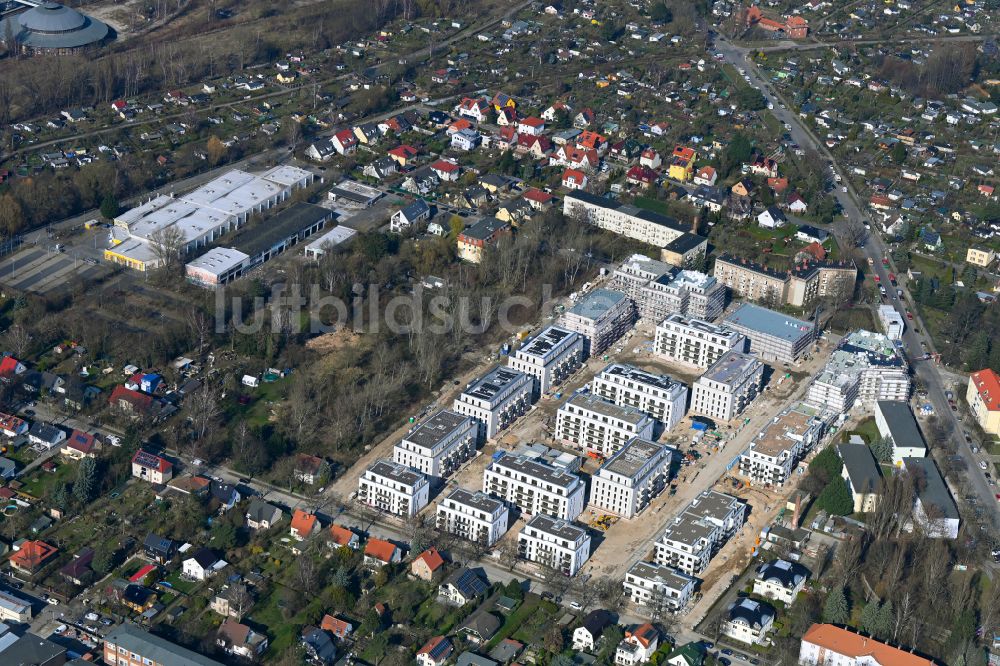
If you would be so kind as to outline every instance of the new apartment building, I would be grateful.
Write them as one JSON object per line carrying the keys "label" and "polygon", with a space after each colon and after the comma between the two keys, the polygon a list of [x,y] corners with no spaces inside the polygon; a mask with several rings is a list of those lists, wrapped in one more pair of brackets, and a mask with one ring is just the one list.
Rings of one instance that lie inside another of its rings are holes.
{"label": "new apartment building", "polygon": [[547,515],[536,515],[529,520],[519,533],[517,542],[518,556],[524,559],[558,571],[567,576],[574,576],[590,557],[591,539],[586,529],[562,519],[553,518]]}
{"label": "new apartment building", "polygon": [[736,351],[728,351],[700,377],[693,384],[690,412],[703,415],[721,421],[729,421],[744,411],[762,390],[763,382],[764,364],[754,356]]}
{"label": "new apartment building", "polygon": [[559,325],[568,330],[579,334],[583,337],[585,347],[584,358],[599,354],[616,342],[635,322],[635,308],[631,300],[622,292],[605,289],[595,289],[579,299],[575,305],[561,316]]}
{"label": "new apartment building", "polygon": [[744,335],[749,342],[749,350],[757,355],[761,360],[792,363],[807,350],[817,337],[816,324],[797,319],[750,303],[744,303],[725,318],[724,325]]}
{"label": "new apartment building", "polygon": [[705,368],[709,367],[730,350],[745,351],[746,340],[743,335],[725,326],[716,325],[701,319],[693,318],[678,314],[672,314],[663,319],[656,329],[653,352],[670,360]]}
{"label": "new apartment building", "polygon": [[500,499],[530,515],[544,514],[567,520],[575,519],[583,510],[585,503],[586,485],[577,475],[557,469],[540,461],[521,455],[506,454],[491,462],[484,471],[483,492]]}
{"label": "new apartment building", "polygon": [[720,316],[724,308],[727,290],[725,286],[714,277],[693,270],[679,270],[664,262],[654,260],[637,253],[621,264],[611,277],[611,288],[623,291],[636,303],[639,317],[653,323],[660,322],[668,315],[677,313],[711,321]]}
{"label": "new apartment building", "polygon": [[393,460],[397,463],[411,467],[433,477],[446,477],[475,454],[478,428],[478,424],[472,417],[462,415],[450,410],[441,410],[417,426],[393,447]]}
{"label": "new apartment building", "polygon": [[367,468],[359,479],[357,495],[358,502],[397,516],[410,517],[415,515],[429,502],[429,483],[427,477],[422,473],[406,466],[387,459],[380,459]]}
{"label": "new apartment building", "polygon": [[890,339],[885,335],[860,329],[845,336],[830,357],[823,370],[814,379],[808,390],[805,400],[808,404],[842,413],[846,412],[859,403],[870,409],[879,400],[907,401],[910,396],[911,382],[906,361],[898,352]]}
{"label": "new apartment building", "polygon": [[613,455],[635,437],[651,439],[654,435],[655,420],[646,413],[635,407],[617,405],[597,395],[587,394],[576,394],[559,408],[556,421],[555,438],[588,454],[606,457]]}
{"label": "new apartment building", "polygon": [[516,418],[525,413],[530,406],[533,392],[533,382],[530,376],[517,370],[501,367],[497,367],[468,385],[453,403],[453,410],[459,414],[469,416],[478,422],[478,441],[488,440],[512,423]]}
{"label": "new apartment building", "polygon": [[798,265],[787,271],[770,268],[745,259],[733,257],[725,254],[716,259],[713,275],[737,296],[750,300],[776,305],[790,305],[794,307],[804,307],[820,298],[828,297],[846,300],[853,293],[858,271],[853,264],[816,262]]}
{"label": "new apartment building", "polygon": [[531,376],[533,380],[534,395],[538,397],[544,394],[567,377],[581,365],[584,358],[584,338],[578,333],[555,325],[551,325],[523,343],[520,348],[513,352],[508,359],[508,367]]}
{"label": "new apartment building", "polygon": [[652,614],[661,614],[665,611],[676,611],[685,607],[693,596],[697,583],[696,579],[668,566],[641,561],[635,564],[627,571],[623,584],[626,595],[633,604],[645,609]]}
{"label": "new apartment building", "polygon": [[752,441],[749,447],[740,457],[739,470],[742,475],[750,479],[753,484],[764,486],[782,486],[791,476],[796,465],[818,443],[825,431],[825,422],[810,410],[790,409],[775,417]]}
{"label": "new apartment building", "polygon": [[724,493],[709,490],[700,494],[670,523],[655,545],[655,563],[670,566],[690,575],[697,575],[707,567],[712,557],[743,524],[746,513],[746,505],[737,498]]}
{"label": "new apartment building", "polygon": [[490,547],[496,543],[507,531],[509,523],[509,509],[505,503],[480,491],[474,492],[460,488],[456,488],[437,504],[436,525],[438,530]]}
{"label": "new apartment building", "polygon": [[667,375],[657,375],[633,366],[624,364],[610,364],[594,377],[591,384],[592,393],[619,406],[634,407],[644,412],[662,424],[664,430],[669,430],[683,418],[687,403],[688,391],[687,386]]}
{"label": "new apartment building", "polygon": [[629,519],[640,513],[666,486],[669,480],[670,468],[675,448],[636,437],[608,459],[591,478],[589,504],[601,510]]}
{"label": "new apartment building", "polygon": [[878,318],[884,330],[887,337],[891,340],[901,340],[906,327],[904,317],[891,305],[885,304],[879,306],[877,310]]}
{"label": "new apartment building", "polygon": [[682,224],[675,219],[650,211],[582,191],[576,190],[564,196],[563,213],[568,216],[580,217],[599,228],[662,248],[660,258],[680,266],[691,265],[704,256],[707,250],[707,239],[689,232],[690,226]]}

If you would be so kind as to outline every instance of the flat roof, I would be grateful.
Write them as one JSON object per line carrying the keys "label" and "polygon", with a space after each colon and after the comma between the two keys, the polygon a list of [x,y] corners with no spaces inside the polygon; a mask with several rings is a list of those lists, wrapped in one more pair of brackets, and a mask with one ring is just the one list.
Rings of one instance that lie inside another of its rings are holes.
{"label": "flat roof", "polygon": [[671,589],[681,589],[696,582],[695,578],[687,575],[672,567],[643,561],[634,564],[628,571],[628,573],[640,578],[660,583]]}
{"label": "flat roof", "polygon": [[607,460],[600,470],[609,472],[630,478],[634,478],[651,460],[663,456],[665,452],[672,451],[672,447],[639,438],[634,438]]}
{"label": "flat roof", "polygon": [[597,320],[605,315],[627,297],[623,292],[606,289],[595,289],[581,298],[568,312],[587,319]]}
{"label": "flat roof", "polygon": [[678,313],[673,313],[665,318],[661,325],[672,324],[693,330],[693,331],[730,338],[742,337],[742,334],[734,330],[723,325],[718,325],[693,317],[687,317]]}
{"label": "flat roof", "polygon": [[407,466],[385,459],[379,459],[367,469],[376,475],[391,479],[400,483],[411,486],[417,486],[426,481],[426,477],[421,473]]}
{"label": "flat roof", "polygon": [[912,411],[907,403],[900,401],[891,401],[879,400],[876,407],[882,414],[889,430],[889,435],[897,447],[920,446],[926,447],[926,444]]}
{"label": "flat roof", "polygon": [[689,232],[685,232],[668,243],[664,248],[669,251],[684,254],[701,246],[707,244],[707,238]]}
{"label": "flat roof", "polygon": [[554,518],[545,514],[537,514],[530,519],[522,531],[532,528],[565,539],[574,543],[582,539],[587,535],[587,531],[583,528],[574,524],[561,519]]}
{"label": "flat roof", "polygon": [[356,203],[363,204],[369,204],[377,200],[384,195],[382,191],[376,188],[365,185],[349,179],[345,179],[331,188],[331,193],[335,194],[338,198],[344,198]]}
{"label": "flat roof", "polygon": [[549,354],[562,343],[569,338],[574,337],[579,337],[578,334],[556,325],[550,325],[528,341],[514,353],[518,356],[531,356],[545,360]]}
{"label": "flat roof", "polygon": [[519,454],[506,454],[491,463],[489,467],[505,467],[515,471],[544,481],[555,486],[570,488],[580,483],[580,479],[576,475],[554,467],[538,460]]}
{"label": "flat roof", "polygon": [[917,493],[923,505],[936,507],[945,519],[956,519],[960,517],[957,507],[940,472],[932,459],[924,457],[920,458],[909,457],[903,459],[903,465],[908,470],[922,470],[923,482],[917,481]]}
{"label": "flat roof", "polygon": [[446,498],[461,504],[492,514],[504,506],[502,501],[492,497],[481,491],[472,492],[463,488],[455,488]]}
{"label": "flat roof", "polygon": [[637,253],[622,262],[618,270],[630,275],[637,275],[652,280],[666,274],[671,274],[675,269],[672,265]]}
{"label": "flat roof", "polygon": [[289,188],[294,186],[300,182],[315,175],[308,170],[291,165],[278,165],[266,171],[259,177],[274,182]]}
{"label": "flat roof", "polygon": [[302,232],[319,223],[332,218],[334,212],[313,204],[297,202],[268,219],[254,224],[248,228],[244,228],[232,244],[251,257],[261,254],[286,241],[296,237]]}
{"label": "flat roof", "polygon": [[726,323],[770,336],[779,338],[790,342],[794,342],[814,334],[814,324],[750,303],[744,303],[724,319]]}
{"label": "flat roof", "polygon": [[207,272],[215,276],[219,276],[237,267],[248,259],[249,255],[232,248],[217,247],[210,250],[198,258],[186,264],[187,268]]}
{"label": "flat roof", "polygon": [[843,463],[855,491],[860,493],[871,492],[875,490],[881,477],[878,466],[869,447],[864,444],[841,443],[837,445],[837,451]]}
{"label": "flat roof", "polygon": [[701,375],[705,379],[729,385],[733,384],[741,375],[756,365],[764,365],[754,355],[734,350],[729,350]]}
{"label": "flat roof", "polygon": [[715,520],[721,522],[730,514],[735,503],[739,503],[739,499],[731,495],[713,490],[707,490],[696,497],[689,506],[687,510],[698,516]]}
{"label": "flat roof", "polygon": [[628,364],[616,363],[610,363],[597,376],[601,378],[608,377],[618,377],[630,380],[643,385],[657,388],[667,391],[673,391],[684,384],[666,374],[658,375]]}
{"label": "flat roof", "polygon": [[306,247],[307,250],[325,249],[327,247],[334,247],[343,243],[357,235],[357,231],[349,227],[338,225],[327,231],[322,235],[309,243]]}
{"label": "flat roof", "polygon": [[631,406],[624,405],[618,405],[594,394],[575,394],[561,407],[560,411],[566,406],[571,404],[574,406],[608,418],[623,421],[629,423],[638,424],[651,419],[647,413]]}
{"label": "flat roof", "polygon": [[767,456],[774,457],[794,446],[804,435],[813,420],[813,416],[794,410],[789,410],[776,417],[764,427],[753,441],[751,446],[753,450]]}
{"label": "flat roof", "polygon": [[475,381],[464,390],[462,395],[484,400],[491,401],[509,385],[527,376],[522,372],[504,367],[498,366]]}
{"label": "flat roof", "polygon": [[682,224],[675,219],[671,217],[640,208],[630,204],[625,204],[605,197],[592,194],[580,190],[576,190],[566,194],[566,199],[575,199],[584,203],[612,210],[618,210],[624,214],[667,227],[679,232],[689,232],[690,226]]}
{"label": "flat roof", "polygon": [[421,447],[431,449],[446,437],[461,427],[466,426],[471,421],[470,417],[464,416],[450,410],[442,409],[420,424],[410,433],[402,438],[407,441]]}

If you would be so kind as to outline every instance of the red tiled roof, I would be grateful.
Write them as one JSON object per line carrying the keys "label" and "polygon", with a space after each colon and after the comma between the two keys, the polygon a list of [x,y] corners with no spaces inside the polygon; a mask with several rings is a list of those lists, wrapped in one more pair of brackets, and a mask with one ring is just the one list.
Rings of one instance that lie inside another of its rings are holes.
{"label": "red tiled roof", "polygon": [[650,623],[646,623],[633,630],[626,633],[626,637],[634,637],[644,647],[648,647],[659,638],[656,630]]}
{"label": "red tiled roof", "polygon": [[988,368],[971,374],[970,379],[975,386],[980,398],[988,411],[995,411],[1000,410],[1000,377],[991,369]]}
{"label": "red tiled roof", "polygon": [[78,430],[74,430],[66,442],[65,446],[85,454],[90,454],[94,449],[96,445],[96,438],[92,435]]}
{"label": "red tiled roof", "polygon": [[447,173],[451,173],[458,170],[459,166],[456,164],[446,160],[440,159],[431,164],[431,169]]}
{"label": "red tiled roof", "polygon": [[339,545],[346,546],[356,537],[355,533],[350,529],[337,525],[332,525],[330,528],[330,532],[332,540]]}
{"label": "red tiled roof", "polygon": [[148,410],[152,405],[153,400],[151,396],[132,390],[118,384],[114,389],[109,399],[109,403],[116,405],[123,401],[130,404],[136,411],[144,412]]}
{"label": "red tiled roof", "polygon": [[546,203],[550,201],[554,198],[552,194],[533,188],[531,188],[523,193],[522,198],[540,203]]}
{"label": "red tiled roof", "polygon": [[0,376],[10,376],[15,374],[19,361],[15,358],[11,356],[5,356],[0,363]]}
{"label": "red tiled roof", "polygon": [[151,469],[155,469],[161,473],[164,473],[172,469],[172,463],[161,457],[140,449],[133,455],[132,462]]}
{"label": "red tiled roof", "polygon": [[813,624],[802,637],[802,641],[817,645],[829,651],[856,659],[860,657],[870,657],[872,662],[895,666],[933,666],[934,662],[930,660],[851,631],[828,624]]}
{"label": "red tiled roof", "polygon": [[444,561],[438,550],[434,547],[430,547],[418,556],[416,559],[423,560],[432,573],[444,565]]}
{"label": "red tiled roof", "polygon": [[526,125],[530,127],[540,127],[545,125],[545,121],[540,118],[532,116],[520,120],[519,123]]}
{"label": "red tiled roof", "polygon": [[397,548],[393,543],[376,538],[370,538],[365,547],[364,554],[386,563],[390,562]]}
{"label": "red tiled roof", "polygon": [[129,578],[129,582],[136,583],[143,580],[146,576],[153,572],[157,570],[157,566],[153,564],[148,564],[139,569],[134,575]]}
{"label": "red tiled roof", "polygon": [[295,509],[291,522],[291,530],[295,532],[300,536],[305,537],[311,534],[317,522],[317,517],[313,514],[307,512],[300,509]]}
{"label": "red tiled roof", "polygon": [[53,556],[58,553],[58,549],[42,541],[34,540],[36,541],[27,541],[22,544],[21,548],[10,556],[10,562],[14,565],[25,570],[34,570],[41,566],[44,562]]}

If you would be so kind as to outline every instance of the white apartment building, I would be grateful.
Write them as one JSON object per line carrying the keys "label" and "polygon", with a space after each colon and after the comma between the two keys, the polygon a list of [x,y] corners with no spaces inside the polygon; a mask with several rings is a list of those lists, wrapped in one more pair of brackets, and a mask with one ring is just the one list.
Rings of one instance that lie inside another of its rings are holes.
{"label": "white apartment building", "polygon": [[453,403],[453,410],[460,414],[470,416],[478,422],[478,437],[480,441],[488,440],[512,423],[517,417],[525,413],[530,406],[532,397],[533,383],[531,376],[519,371],[501,367],[497,367],[470,384]]}
{"label": "white apartment building", "polygon": [[790,409],[775,417],[752,441],[749,448],[740,456],[739,470],[742,475],[750,479],[753,484],[764,486],[781,486],[790,478],[798,462],[818,443],[825,431],[825,422],[811,411]]}
{"label": "white apartment building", "polygon": [[567,576],[574,576],[590,557],[591,539],[586,529],[561,519],[553,518],[547,515],[536,515],[530,519],[518,534],[518,556],[524,559],[558,571]]}
{"label": "white apartment building", "polygon": [[804,566],[798,563],[780,559],[760,565],[754,581],[753,593],[770,599],[782,601],[787,605],[792,604],[798,594],[804,587],[810,575],[810,571]]}
{"label": "white apartment building", "polygon": [[830,357],[823,370],[814,379],[808,390],[805,400],[808,404],[843,414],[859,403],[870,410],[878,400],[907,401],[910,394],[911,382],[906,361],[897,351],[891,340],[885,335],[864,330],[857,330],[845,336]]}
{"label": "white apartment building", "polygon": [[390,514],[409,518],[415,515],[429,502],[429,481],[423,473],[387,459],[379,459],[360,476],[358,484],[357,501]]}
{"label": "white apartment building", "polygon": [[649,415],[635,407],[617,405],[596,395],[588,394],[576,394],[559,408],[556,421],[555,438],[586,453],[607,457],[617,452],[635,437],[653,439],[655,422]]}
{"label": "white apartment building", "polygon": [[573,520],[582,512],[585,504],[586,484],[577,476],[525,456],[507,454],[491,462],[484,471],[484,481],[483,492],[500,499],[530,515],[544,514],[565,520]]}
{"label": "white apartment building", "polygon": [[613,456],[591,477],[589,505],[628,519],[637,515],[666,487],[669,477],[672,458],[675,450],[668,446],[635,437]]}
{"label": "white apartment building", "polygon": [[657,375],[627,364],[610,364],[594,377],[591,386],[593,393],[617,405],[634,407],[644,412],[662,424],[664,430],[670,430],[683,418],[686,408],[688,392],[687,386],[667,375]]}
{"label": "white apartment building", "polygon": [[666,216],[581,191],[573,191],[564,197],[563,213],[569,216],[581,216],[590,223],[600,228],[662,248],[689,233],[690,227]]}
{"label": "white apartment building", "polygon": [[893,464],[901,467],[905,458],[918,458],[926,456],[927,446],[913,413],[908,403],[901,401],[877,401],[875,408],[875,422],[881,436],[890,439],[892,443]]}
{"label": "white apartment building", "polygon": [[478,426],[474,419],[449,410],[441,410],[416,427],[394,446],[392,459],[397,463],[411,467],[433,477],[446,477],[475,454]]}
{"label": "white apartment building", "polygon": [[938,662],[916,655],[913,651],[904,647],[895,647],[849,629],[829,624],[813,624],[802,637],[798,664],[805,666],[871,666],[875,664],[897,666],[940,666]]}
{"label": "white apartment building", "polygon": [[901,340],[905,329],[905,321],[902,315],[891,305],[885,304],[878,307],[878,317],[887,337],[891,340]]}
{"label": "white apartment building", "polygon": [[709,367],[730,350],[744,352],[746,345],[746,338],[741,334],[724,326],[715,325],[701,319],[693,318],[678,314],[672,314],[663,319],[656,329],[653,352],[670,360],[705,368]]}
{"label": "white apartment building", "polygon": [[676,611],[685,607],[691,599],[696,587],[697,580],[670,567],[648,562],[640,561],[633,565],[626,574],[623,584],[626,595],[632,603],[655,616],[667,611]]}
{"label": "white apartment building", "polygon": [[717,551],[744,523],[747,506],[737,498],[717,491],[709,490],[700,494],[669,524],[655,545],[655,563],[670,566],[690,575],[696,575],[705,569]]}
{"label": "white apartment building", "polygon": [[748,303],[744,303],[726,317],[723,324],[747,337],[749,350],[763,360],[782,362],[788,364],[795,362],[815,341],[817,333],[815,322],[808,322],[791,317],[779,312]]}
{"label": "white apartment building", "polygon": [[707,320],[713,320],[720,316],[724,308],[727,291],[725,285],[712,276],[692,270],[679,270],[668,263],[651,259],[637,253],[621,264],[612,275],[611,288],[624,292],[635,302],[639,317],[653,323],[659,322],[671,314],[680,314]]}
{"label": "white apartment building", "polygon": [[537,397],[547,393],[553,386],[558,384],[580,366],[584,357],[584,339],[580,334],[552,324],[532,338],[528,340],[508,357],[508,367],[533,377],[534,395]]}
{"label": "white apartment building", "polygon": [[744,411],[762,390],[764,364],[754,356],[736,351],[728,351],[693,384],[690,412],[707,416],[720,421],[729,421]]}
{"label": "white apartment building", "polygon": [[437,504],[436,527],[443,532],[456,535],[464,539],[482,544],[487,547],[491,547],[506,533],[509,523],[509,509],[505,503],[480,491],[473,492],[457,487],[446,497]]}
{"label": "white apartment building", "polygon": [[616,342],[634,323],[635,311],[633,302],[622,292],[605,289],[595,289],[579,299],[575,305],[561,316],[559,323],[561,327],[581,335],[584,339],[585,348],[584,358],[599,354]]}

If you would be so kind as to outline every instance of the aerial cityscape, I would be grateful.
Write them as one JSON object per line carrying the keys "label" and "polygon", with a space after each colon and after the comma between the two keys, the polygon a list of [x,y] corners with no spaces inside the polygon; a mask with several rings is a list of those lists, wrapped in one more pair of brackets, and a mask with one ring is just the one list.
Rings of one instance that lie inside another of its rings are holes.
{"label": "aerial cityscape", "polygon": [[304,0],[300,2],[0,0],[0,666],[220,666],[451,666],[1000,666],[1000,0],[705,0]]}

